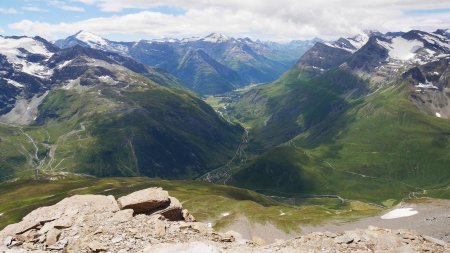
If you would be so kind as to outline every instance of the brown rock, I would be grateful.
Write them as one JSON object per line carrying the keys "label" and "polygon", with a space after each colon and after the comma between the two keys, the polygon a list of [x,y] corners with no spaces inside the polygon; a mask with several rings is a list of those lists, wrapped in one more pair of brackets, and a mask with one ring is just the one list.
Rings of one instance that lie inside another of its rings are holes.
{"label": "brown rock", "polygon": [[169,197],[170,201],[169,206],[161,210],[155,212],[152,214],[159,214],[171,221],[175,221],[184,220],[182,210],[183,210],[182,207],[181,203],[177,199],[173,197]]}
{"label": "brown rock", "polygon": [[47,245],[51,245],[55,244],[58,241],[61,234],[61,231],[57,229],[51,229],[47,232],[46,239],[46,243]]}
{"label": "brown rock", "polygon": [[266,245],[267,244],[264,239],[261,239],[263,238],[257,236],[253,236],[252,238],[252,242],[257,245],[262,246]]}
{"label": "brown rock", "polygon": [[127,209],[123,210],[116,212],[112,218],[112,221],[115,222],[121,223],[126,222],[132,219],[133,218],[134,210],[130,209]]}
{"label": "brown rock", "polygon": [[195,217],[191,214],[189,212],[187,209],[183,209],[182,212],[183,219],[188,222],[194,222],[196,221]]}
{"label": "brown rock", "polygon": [[71,218],[66,216],[60,219],[56,220],[53,226],[58,229],[68,228],[72,226],[73,222]]}
{"label": "brown rock", "polygon": [[103,252],[107,251],[107,247],[100,243],[96,241],[93,241],[88,244],[88,248],[89,248],[91,252],[95,252],[95,253],[99,252]]}
{"label": "brown rock", "polygon": [[426,240],[432,243],[437,244],[441,246],[445,246],[443,247],[447,246],[447,243],[443,241],[429,236],[423,235],[422,237]]}
{"label": "brown rock", "polygon": [[170,202],[168,192],[159,188],[150,188],[141,190],[122,197],[117,200],[121,209],[133,209],[135,214],[150,213],[156,209],[168,206]]}
{"label": "brown rock", "polygon": [[162,221],[158,219],[155,220],[154,229],[154,233],[155,235],[160,237],[165,235],[166,233],[166,226],[165,222]]}
{"label": "brown rock", "polygon": [[84,213],[91,213],[107,211],[114,212],[120,210],[113,196],[91,195],[76,195],[71,197],[63,199],[63,200],[52,206],[42,207],[33,211],[23,218],[21,222],[7,226],[2,232],[6,234],[21,234],[31,229],[33,229],[52,221],[59,219],[64,215],[75,215],[75,210],[83,210]]}

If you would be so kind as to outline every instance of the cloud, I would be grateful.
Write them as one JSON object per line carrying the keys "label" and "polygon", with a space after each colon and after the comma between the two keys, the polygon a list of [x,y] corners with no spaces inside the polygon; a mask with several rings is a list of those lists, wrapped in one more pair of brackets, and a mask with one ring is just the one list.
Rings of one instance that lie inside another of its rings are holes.
{"label": "cloud", "polygon": [[[180,37],[202,35],[212,32],[221,32],[229,35],[240,36],[249,36],[264,39],[283,40],[309,38],[317,36],[324,38],[332,38],[353,35],[365,29],[378,30],[383,32],[415,29],[432,30],[441,27],[450,27],[450,16],[445,13],[436,13],[431,10],[450,8],[450,2],[439,0],[411,0],[407,1],[399,0],[373,0],[369,2],[357,0],[319,0],[309,1],[287,0],[230,0],[226,1],[206,0],[155,0],[151,1],[143,0],[71,0],[82,4],[94,6],[106,12],[115,12],[113,16],[93,18],[71,23],[50,23],[28,20],[24,20],[9,25],[9,28],[24,32],[53,38],[58,35],[74,33],[80,30],[87,30],[107,37],[112,34],[118,34],[125,38],[129,35],[139,36],[143,38],[150,38],[170,36]],[[158,12],[153,9],[157,7],[179,8],[186,11],[178,15]],[[135,13],[119,15],[121,10],[136,9]],[[409,14],[416,10],[421,10],[419,14]]]}
{"label": "cloud", "polygon": [[47,12],[49,11],[36,6],[26,6],[21,8],[21,9],[25,11],[34,12]]}
{"label": "cloud", "polygon": [[85,10],[84,8],[76,6],[70,5],[68,5],[62,1],[56,0],[51,0],[53,1],[49,1],[49,5],[56,8],[63,10],[69,11],[80,12],[84,12]]}
{"label": "cloud", "polygon": [[0,8],[0,14],[17,14],[19,13],[16,9],[12,8]]}

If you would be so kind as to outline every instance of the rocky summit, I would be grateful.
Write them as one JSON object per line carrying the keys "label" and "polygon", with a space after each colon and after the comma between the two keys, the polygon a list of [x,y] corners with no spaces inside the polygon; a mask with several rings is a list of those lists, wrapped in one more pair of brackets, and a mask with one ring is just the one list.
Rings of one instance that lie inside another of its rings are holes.
{"label": "rocky summit", "polygon": [[169,196],[168,192],[160,188],[147,188],[116,199],[114,196],[94,195],[76,195],[65,199],[52,206],[38,208],[23,218],[21,222],[10,225],[0,232],[1,245],[0,252],[138,252],[306,252],[448,252],[450,245],[442,241],[426,236],[422,236],[408,230],[393,230],[371,227],[365,230],[348,231],[344,233],[316,232],[290,240],[282,241],[267,245],[261,240],[247,241],[235,232],[218,233],[207,224],[199,222],[186,210],[176,198]]}

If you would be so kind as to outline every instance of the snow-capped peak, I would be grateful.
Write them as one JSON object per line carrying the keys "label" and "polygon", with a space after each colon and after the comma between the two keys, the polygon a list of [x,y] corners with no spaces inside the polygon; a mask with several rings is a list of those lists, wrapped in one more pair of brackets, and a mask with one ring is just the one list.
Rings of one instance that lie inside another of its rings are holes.
{"label": "snow-capped peak", "polygon": [[373,31],[365,31],[353,37],[347,39],[356,49],[357,50],[364,46],[368,41],[372,32]]}
{"label": "snow-capped peak", "polygon": [[51,71],[44,66],[37,62],[33,61],[29,61],[26,56],[29,54],[37,54],[43,56],[47,59],[53,55],[42,42],[33,38],[27,37],[6,37],[0,36],[0,54],[5,55],[10,63],[17,69],[28,74],[40,77],[47,77],[51,75]]}
{"label": "snow-capped peak", "polygon": [[339,40],[332,42],[324,42],[324,44],[328,45],[328,46],[342,49],[350,52],[353,53],[355,52],[365,45],[369,40],[369,38],[373,35],[377,34],[379,33],[375,31],[365,30],[364,31],[352,37],[344,38],[340,38]]}
{"label": "snow-capped peak", "polygon": [[107,40],[106,40],[100,36],[87,32],[82,30],[75,34],[75,38],[89,45],[90,46],[95,48],[100,46],[104,46],[108,45],[108,44]]}
{"label": "snow-capped peak", "polygon": [[155,39],[151,40],[152,42],[167,43],[174,43],[179,42],[179,39],[173,38],[162,38],[160,39]]}
{"label": "snow-capped peak", "polygon": [[225,35],[218,33],[212,33],[202,39],[201,40],[206,42],[210,42],[217,43],[229,41],[232,38]]}
{"label": "snow-capped peak", "polygon": [[444,36],[450,39],[450,29],[439,29],[434,32],[434,34],[436,34]]}
{"label": "snow-capped peak", "polygon": [[376,43],[388,50],[389,59],[400,61],[410,61],[418,63],[426,63],[441,57],[447,57],[450,52],[450,40],[444,36],[438,33],[429,33],[417,30],[413,30],[401,36],[392,37],[384,39],[377,39]]}

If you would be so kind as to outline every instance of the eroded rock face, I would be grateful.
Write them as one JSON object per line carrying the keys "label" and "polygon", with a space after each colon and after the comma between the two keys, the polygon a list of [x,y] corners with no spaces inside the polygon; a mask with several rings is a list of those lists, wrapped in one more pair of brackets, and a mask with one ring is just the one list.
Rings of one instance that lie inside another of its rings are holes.
{"label": "eroded rock face", "polygon": [[167,192],[159,188],[152,188],[133,193],[117,200],[112,196],[90,195],[80,195],[67,198],[52,206],[37,209],[26,216],[19,223],[10,225],[0,232],[0,252],[74,252],[78,253],[99,252],[217,252],[405,252],[448,252],[450,246],[442,241],[406,230],[392,230],[370,227],[365,230],[348,231],[340,234],[328,233],[313,233],[291,240],[268,245],[262,240],[245,241],[237,232],[218,233],[204,223],[196,222],[194,218],[181,204],[176,198],[168,196]]}

